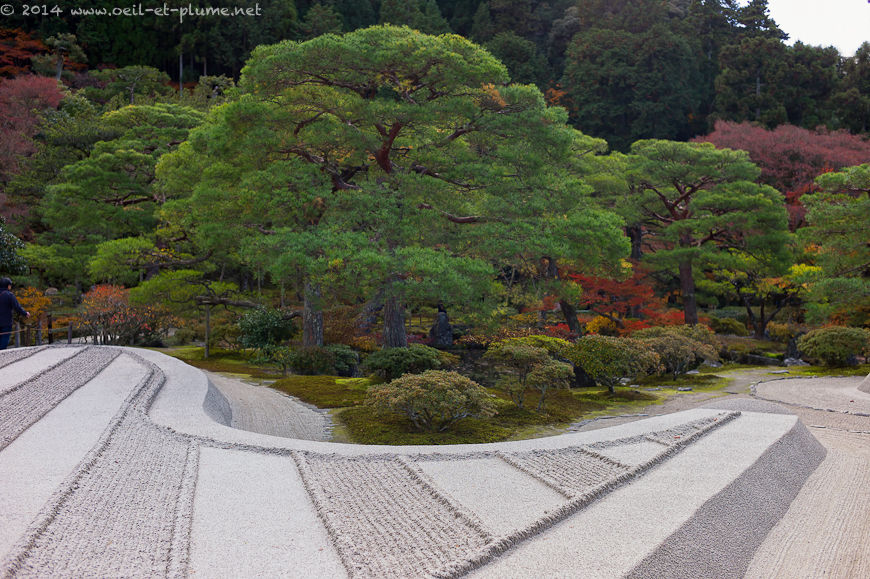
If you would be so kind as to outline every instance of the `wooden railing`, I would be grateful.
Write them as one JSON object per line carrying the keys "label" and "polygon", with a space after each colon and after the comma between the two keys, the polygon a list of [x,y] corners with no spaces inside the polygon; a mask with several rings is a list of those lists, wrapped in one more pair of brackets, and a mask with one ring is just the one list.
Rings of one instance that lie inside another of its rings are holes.
{"label": "wooden railing", "polygon": [[[51,344],[62,341],[65,336],[67,344],[72,344],[75,337],[80,340],[84,338],[75,336],[75,327],[72,323],[65,327],[55,328],[53,327],[51,318],[49,317],[45,326],[41,323],[35,326],[23,326],[17,321],[13,329],[5,334],[14,336],[10,340],[10,346],[18,347],[27,346],[42,346],[44,343]],[[57,335],[63,336],[58,340]]]}

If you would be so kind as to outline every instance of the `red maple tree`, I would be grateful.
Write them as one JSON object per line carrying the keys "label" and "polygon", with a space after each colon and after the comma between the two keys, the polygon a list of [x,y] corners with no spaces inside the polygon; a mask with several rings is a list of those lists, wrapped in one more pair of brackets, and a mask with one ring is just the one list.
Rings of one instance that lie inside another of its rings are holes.
{"label": "red maple tree", "polygon": [[64,96],[57,82],[52,78],[29,75],[0,81],[0,182],[7,182],[10,176],[19,170],[20,160],[35,151],[33,137],[37,131],[42,112],[48,109],[57,108]]}
{"label": "red maple tree", "polygon": [[612,321],[618,334],[626,334],[639,329],[653,326],[683,324],[683,314],[676,310],[668,310],[664,299],[656,295],[648,273],[636,265],[632,276],[625,280],[616,280],[570,273],[566,276],[579,283],[584,291],[579,303],[581,308]]}
{"label": "red maple tree", "polygon": [[0,77],[12,78],[29,72],[33,56],[49,52],[49,48],[38,39],[33,38],[30,34],[20,29],[12,29],[0,28]]}
{"label": "red maple tree", "polygon": [[802,224],[805,211],[800,201],[802,195],[815,190],[814,179],[823,173],[865,163],[870,159],[870,140],[844,131],[831,131],[821,128],[814,131],[790,125],[783,125],[771,130],[745,122],[741,123],[717,121],[713,132],[706,136],[693,139],[698,142],[709,142],[720,148],[741,149],[747,151],[751,159],[762,171],[760,181],[775,188],[784,194],[790,217],[790,224],[793,230]]}

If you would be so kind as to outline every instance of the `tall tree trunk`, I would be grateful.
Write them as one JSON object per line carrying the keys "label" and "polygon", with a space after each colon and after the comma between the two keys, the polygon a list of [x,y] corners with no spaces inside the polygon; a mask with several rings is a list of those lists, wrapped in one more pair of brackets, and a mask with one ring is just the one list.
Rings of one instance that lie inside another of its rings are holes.
{"label": "tall tree trunk", "polygon": [[56,60],[56,75],[55,77],[57,81],[60,81],[61,79],[64,63],[64,56],[62,51],[59,48]]}
{"label": "tall tree trunk", "polygon": [[632,225],[626,227],[626,235],[630,238],[631,248],[630,259],[640,260],[643,254],[642,250],[643,232],[642,225]]}
{"label": "tall tree trunk", "polygon": [[318,286],[306,282],[304,292],[303,315],[303,347],[323,346],[323,314],[321,300],[321,292]]}
{"label": "tall tree trunk", "polygon": [[[559,305],[560,309],[571,332],[576,334],[578,337],[582,335],[582,329],[577,318],[577,310],[570,302],[560,297]],[[551,257],[544,257],[543,259],[547,260],[547,267],[545,273],[546,278],[559,280],[559,273],[556,259]]]}
{"label": "tall tree trunk", "polygon": [[759,68],[756,73],[756,87],[755,92],[756,100],[755,121],[758,122],[761,116],[761,72]]}
{"label": "tall tree trunk", "polygon": [[205,338],[204,353],[203,358],[207,360],[209,357],[210,349],[209,344],[211,335],[210,328],[210,312],[211,306],[207,305],[205,308]]}
{"label": "tall tree trunk", "polygon": [[687,259],[679,263],[680,285],[684,311],[684,320],[686,324],[695,325],[698,323],[698,319],[697,306],[695,292],[695,283],[693,277],[693,271],[691,259]]}
{"label": "tall tree trunk", "polygon": [[384,309],[384,348],[406,347],[408,346],[406,330],[405,329],[405,314],[404,307],[394,295],[386,299]]}
{"label": "tall tree trunk", "polygon": [[577,316],[577,309],[570,303],[564,300],[560,300],[559,304],[562,312],[570,331],[578,336],[582,336],[582,329]]}

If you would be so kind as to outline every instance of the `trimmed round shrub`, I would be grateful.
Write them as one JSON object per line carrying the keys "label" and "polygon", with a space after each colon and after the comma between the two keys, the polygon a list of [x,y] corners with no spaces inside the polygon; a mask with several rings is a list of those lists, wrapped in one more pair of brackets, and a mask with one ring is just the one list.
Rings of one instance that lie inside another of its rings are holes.
{"label": "trimmed round shrub", "polygon": [[558,358],[564,358],[566,352],[572,343],[560,338],[542,335],[531,335],[533,336],[517,337],[508,338],[498,343],[505,344],[521,344],[544,349],[552,356]]}
{"label": "trimmed round shrub", "polygon": [[333,360],[333,370],[336,375],[343,377],[351,377],[355,374],[356,370],[359,365],[359,354],[350,347],[343,344],[332,344],[325,347],[326,350],[331,353]]}
{"label": "trimmed round shrub", "polygon": [[508,393],[514,403],[519,407],[523,407],[530,374],[535,370],[551,360],[549,353],[546,349],[527,344],[516,340],[506,340],[492,345],[484,355],[483,359],[493,363],[501,375],[496,383],[496,387]]}
{"label": "trimmed round shrub", "polygon": [[798,349],[807,357],[828,366],[845,366],[853,362],[854,357],[867,354],[870,350],[870,330],[859,328],[833,326],[814,330],[800,337],[797,342]]}
{"label": "trimmed round shrub", "polygon": [[390,381],[400,377],[405,374],[416,374],[429,370],[439,369],[450,366],[456,363],[456,357],[436,349],[420,344],[413,344],[406,348],[386,348],[371,354],[364,361],[363,368],[366,372],[375,374],[386,381]]}
{"label": "trimmed round shrub", "polygon": [[632,379],[642,375],[659,372],[660,366],[659,355],[643,341],[630,338],[621,338],[597,335],[586,335],[573,344],[567,353],[568,360],[581,367],[598,384],[606,387],[613,394],[622,377]]}
{"label": "trimmed round shrub", "polygon": [[487,391],[475,382],[455,372],[435,370],[430,370],[420,374],[407,374],[388,383],[370,387],[367,394],[366,404],[380,411],[396,412],[405,415],[418,430],[443,432],[460,419],[467,417],[491,416],[495,414],[495,405]]}
{"label": "trimmed round shrub", "polygon": [[770,322],[767,327],[767,332],[772,340],[783,343],[787,343],[792,339],[797,337],[801,333],[802,329],[798,326],[794,324]]}
{"label": "trimmed round shrub", "polygon": [[674,378],[701,365],[705,359],[718,360],[718,352],[711,342],[715,342],[715,337],[710,330],[702,326],[669,326],[643,329],[632,334],[632,338],[645,342],[650,348],[658,354],[662,367],[662,371],[672,374]]}
{"label": "trimmed round shrub", "polygon": [[710,327],[718,334],[728,334],[743,337],[748,336],[749,332],[744,323],[732,318],[722,318],[710,317]]}
{"label": "trimmed round shrub", "polygon": [[290,366],[296,374],[305,375],[330,375],[334,373],[335,369],[335,358],[332,352],[324,347],[304,347],[291,352]]}
{"label": "trimmed round shrub", "polygon": [[239,341],[244,347],[258,349],[278,344],[292,337],[295,331],[295,326],[291,319],[286,319],[281,311],[273,308],[258,308],[246,312],[239,320],[238,325],[240,332]]}

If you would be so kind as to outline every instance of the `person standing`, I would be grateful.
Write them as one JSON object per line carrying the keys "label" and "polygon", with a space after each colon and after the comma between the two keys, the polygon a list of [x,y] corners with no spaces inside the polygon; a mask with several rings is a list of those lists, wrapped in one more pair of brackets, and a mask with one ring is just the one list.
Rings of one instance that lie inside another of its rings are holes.
{"label": "person standing", "polygon": [[23,309],[11,291],[12,282],[8,277],[0,278],[0,350],[5,350],[9,343],[12,335],[13,317],[13,312],[16,312],[25,317],[29,317],[30,313]]}

